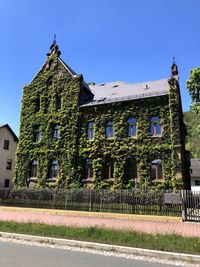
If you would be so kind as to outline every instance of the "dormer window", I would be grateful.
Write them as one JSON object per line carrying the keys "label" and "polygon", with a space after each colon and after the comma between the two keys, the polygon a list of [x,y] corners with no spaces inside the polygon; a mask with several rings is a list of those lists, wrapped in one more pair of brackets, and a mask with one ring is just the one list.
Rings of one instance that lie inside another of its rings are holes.
{"label": "dormer window", "polygon": [[161,130],[160,119],[157,115],[156,117],[152,117],[150,121],[150,135],[153,136],[160,136],[161,134]]}

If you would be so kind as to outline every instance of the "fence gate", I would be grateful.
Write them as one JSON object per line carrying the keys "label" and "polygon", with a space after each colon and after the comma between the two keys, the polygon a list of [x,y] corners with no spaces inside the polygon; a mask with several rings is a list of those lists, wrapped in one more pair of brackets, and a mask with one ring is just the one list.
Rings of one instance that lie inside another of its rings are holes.
{"label": "fence gate", "polygon": [[182,203],[183,207],[182,212],[182,217],[183,221],[189,221],[200,222],[200,192],[198,191],[194,192],[185,190],[187,191],[182,191]]}

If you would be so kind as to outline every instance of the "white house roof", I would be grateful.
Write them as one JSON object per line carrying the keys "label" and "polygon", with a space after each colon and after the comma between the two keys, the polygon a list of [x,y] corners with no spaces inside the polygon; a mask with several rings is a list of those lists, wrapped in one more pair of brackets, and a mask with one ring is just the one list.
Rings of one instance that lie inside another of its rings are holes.
{"label": "white house roof", "polygon": [[98,105],[113,102],[129,101],[127,100],[146,98],[164,95],[166,95],[169,93],[168,78],[167,78],[159,80],[143,82],[141,83],[131,83],[121,82],[115,81],[117,82],[104,83],[96,85],[89,85],[90,90],[91,90],[94,95],[93,101],[89,102],[80,106],[85,106]]}
{"label": "white house roof", "polygon": [[17,141],[18,143],[18,138],[8,124],[1,124],[0,127],[0,129],[4,127],[8,129],[13,136],[14,137],[14,141]]}

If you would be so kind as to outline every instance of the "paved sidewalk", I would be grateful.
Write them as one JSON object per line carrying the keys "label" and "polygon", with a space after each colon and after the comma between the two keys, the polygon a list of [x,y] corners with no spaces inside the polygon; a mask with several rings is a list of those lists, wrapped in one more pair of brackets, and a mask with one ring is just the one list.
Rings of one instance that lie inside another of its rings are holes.
{"label": "paved sidewalk", "polygon": [[77,227],[87,227],[91,226],[108,228],[117,229],[127,229],[142,232],[156,234],[156,233],[163,234],[168,234],[173,233],[187,237],[200,237],[200,223],[194,223],[190,222],[184,223],[181,220],[181,218],[154,216],[115,214],[109,213],[82,212],[74,211],[49,210],[37,209],[24,208],[4,207],[0,207],[0,220],[7,221],[7,220],[12,221],[11,220],[19,222],[34,222],[47,224],[60,225],[72,226]]}

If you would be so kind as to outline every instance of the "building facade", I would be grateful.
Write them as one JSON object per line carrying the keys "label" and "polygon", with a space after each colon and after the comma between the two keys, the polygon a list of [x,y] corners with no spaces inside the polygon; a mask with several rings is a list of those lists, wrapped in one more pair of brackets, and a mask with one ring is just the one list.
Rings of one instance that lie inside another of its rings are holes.
{"label": "building facade", "polygon": [[17,158],[16,173],[14,182],[16,186],[43,187],[53,187],[76,188],[81,187],[104,188],[110,187],[115,188],[187,188],[189,179],[189,168],[184,144],[186,131],[184,126],[178,78],[178,69],[176,64],[172,64],[172,78],[135,84],[120,82],[107,83],[98,85],[94,84],[87,84],[84,80],[82,75],[77,75],[60,57],[60,51],[55,41],[54,41],[47,56],[47,60],[31,83],[24,88],[22,102],[19,143],[17,151]]}
{"label": "building facade", "polygon": [[14,176],[15,162],[15,154],[17,146],[18,139],[17,137],[7,123],[6,125],[0,125],[0,188],[11,188],[12,186],[12,181]]}

